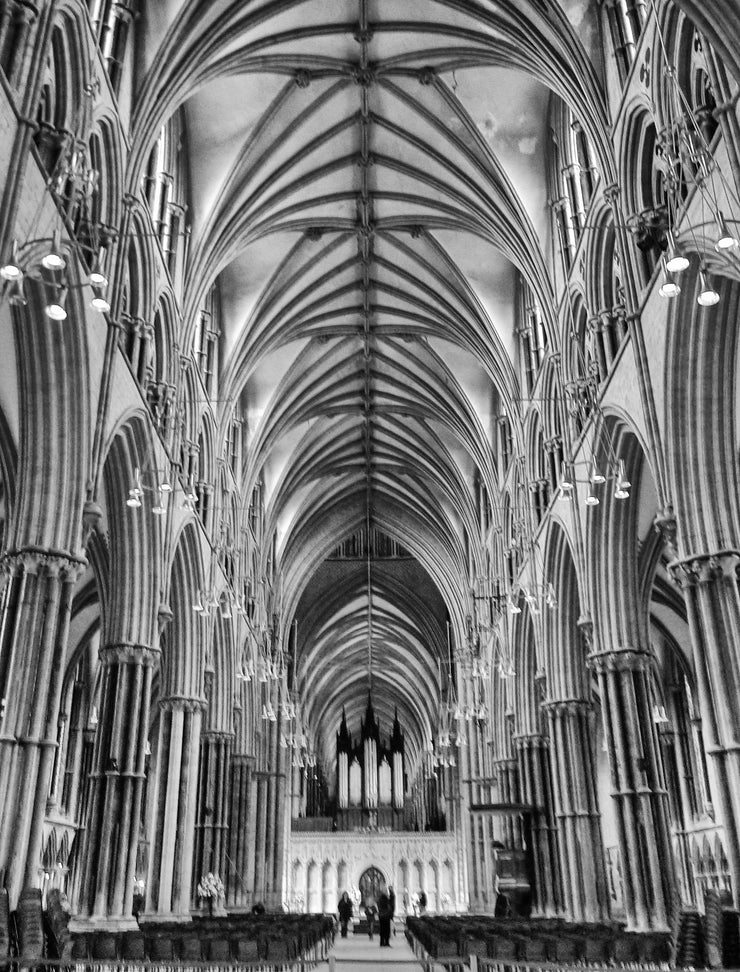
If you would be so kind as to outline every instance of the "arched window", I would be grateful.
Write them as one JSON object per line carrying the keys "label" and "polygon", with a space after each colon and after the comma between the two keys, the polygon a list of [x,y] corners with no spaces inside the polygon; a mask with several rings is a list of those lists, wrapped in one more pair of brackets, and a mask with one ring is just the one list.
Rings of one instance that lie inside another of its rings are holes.
{"label": "arched window", "polygon": [[582,232],[586,223],[586,216],[593,194],[596,170],[593,161],[593,152],[585,130],[566,103],[553,96],[550,112],[551,139],[548,166],[549,191],[556,225],[556,235],[561,249],[565,272],[569,271]]}
{"label": "arched window", "polygon": [[549,465],[545,451],[541,421],[539,415],[535,415],[531,432],[529,454],[530,479],[529,486],[535,524],[539,525],[542,521],[550,501],[551,491],[551,479]]}
{"label": "arched window", "polygon": [[127,44],[135,10],[133,0],[89,0],[89,8],[91,23],[101,52],[114,94],[118,95],[122,76]]}
{"label": "arched window", "polygon": [[182,112],[176,112],[162,128],[149,157],[142,187],[149,207],[155,232],[160,244],[165,262],[171,277],[175,278],[182,249],[181,243],[186,231],[185,220],[187,192],[187,172],[184,143],[184,122]]}
{"label": "arched window", "polygon": [[711,144],[718,129],[718,120],[714,113],[717,106],[717,98],[708,72],[703,39],[690,20],[681,15],[681,25],[677,33],[674,61],[676,68],[676,79],[681,98],[678,106],[683,114],[689,112],[693,117],[689,124],[689,132],[694,121],[699,128],[702,137],[707,144]]}
{"label": "arched window", "polygon": [[199,313],[196,332],[194,337],[193,350],[193,355],[207,395],[212,399],[217,396],[219,355],[219,340],[221,332],[221,308],[220,295],[217,283],[214,283],[208,292]]}
{"label": "arched window", "polygon": [[655,123],[646,111],[634,118],[626,141],[629,151],[625,170],[629,175],[627,182],[628,206],[631,212],[629,223],[640,256],[637,269],[643,286],[649,281],[658,262],[667,245],[666,231],[668,226],[667,218],[666,169],[664,162],[664,147],[657,137]]}
{"label": "arched window", "polygon": [[640,36],[647,14],[647,6],[645,0],[609,0],[604,5],[612,44],[612,48],[621,83],[625,82],[634,58],[636,44]]}
{"label": "arched window", "polygon": [[533,293],[520,276],[519,276],[517,313],[519,344],[523,386],[531,394],[542,364],[546,356],[548,341],[541,308]]}

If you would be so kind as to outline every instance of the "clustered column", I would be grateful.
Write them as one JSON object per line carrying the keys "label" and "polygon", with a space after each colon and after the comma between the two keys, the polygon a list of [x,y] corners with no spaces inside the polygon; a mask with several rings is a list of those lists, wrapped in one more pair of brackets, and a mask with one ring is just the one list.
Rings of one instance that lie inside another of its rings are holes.
{"label": "clustered column", "polygon": [[536,875],[534,883],[533,913],[542,916],[552,916],[558,911],[559,887],[555,883],[555,862],[557,858],[556,831],[549,814],[552,803],[551,785],[548,758],[548,743],[541,733],[527,733],[513,736],[513,741],[517,751],[521,797],[523,802],[532,807],[531,836]]}
{"label": "clustered column", "polygon": [[229,772],[234,734],[210,730],[202,736],[200,763],[199,819],[196,831],[196,850],[195,859],[197,863],[194,876],[196,883],[202,874],[213,872],[224,878],[230,871],[228,856],[229,816]]}
{"label": "clustered column", "polygon": [[554,810],[560,841],[560,859],[565,911],[571,919],[579,921],[595,921],[608,916],[607,893],[596,785],[595,759],[593,750],[594,728],[594,709],[588,701],[578,699],[545,702],[543,707],[549,723],[550,753],[552,770]]}
{"label": "clustered column", "polygon": [[156,791],[156,819],[151,860],[151,872],[148,888],[148,910],[153,910],[162,915],[189,915],[191,902],[191,882],[194,854],[194,837],[196,810],[198,764],[203,704],[202,700],[179,697],[171,697],[160,700],[160,728]]}
{"label": "clustered column", "polygon": [[0,868],[13,905],[23,887],[37,884],[42,840],[42,828],[52,776],[57,740],[57,729],[73,588],[84,564],[61,554],[30,549],[5,556],[2,566],[8,577],[3,593],[2,624],[0,631],[0,689],[3,695],[0,713],[0,793],[4,795],[5,804],[0,825]]}
{"label": "clustered column", "polygon": [[244,754],[234,754],[231,763],[231,773],[229,847],[229,855],[233,863],[226,886],[227,890],[227,902],[242,907],[251,905],[251,895],[254,884],[256,801],[255,795],[256,783],[253,772],[255,761],[255,757]]}
{"label": "clustered column", "polygon": [[740,879],[740,834],[737,829],[740,818],[740,651],[740,596],[738,589],[738,571],[740,555],[737,551],[726,551],[721,553],[698,555],[671,564],[671,572],[684,591],[691,634],[702,717],[702,728],[707,754],[713,765],[716,784],[712,795],[719,806],[725,834],[725,850],[732,870],[736,901]]}
{"label": "clustered column", "polygon": [[634,929],[669,928],[672,916],[674,880],[668,816],[667,797],[652,712],[649,679],[650,653],[624,647],[590,654],[589,661],[598,678],[605,733],[610,763],[612,794],[615,804],[622,864],[625,908],[629,925]]}
{"label": "clustered column", "polygon": [[85,900],[81,901],[81,906],[89,915],[128,918],[131,912],[145,775],[145,766],[153,673],[160,653],[146,646],[126,644],[106,647],[100,651],[103,679],[100,721],[94,749],[88,829],[85,842],[84,877]]}

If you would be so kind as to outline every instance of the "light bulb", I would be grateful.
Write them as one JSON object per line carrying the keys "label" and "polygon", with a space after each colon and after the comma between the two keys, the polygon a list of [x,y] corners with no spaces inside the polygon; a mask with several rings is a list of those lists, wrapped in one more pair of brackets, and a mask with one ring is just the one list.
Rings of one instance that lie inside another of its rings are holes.
{"label": "light bulb", "polygon": [[160,484],[158,489],[162,492],[167,493],[172,491],[172,486],[170,482],[165,479]]}
{"label": "light bulb", "polygon": [[618,483],[617,487],[614,494],[615,498],[620,499],[624,499],[629,498],[629,492],[622,483]]}
{"label": "light bulb", "polygon": [[668,249],[668,256],[663,260],[664,268],[671,273],[678,273],[687,269],[690,263],[689,259],[680,252],[677,248],[675,238],[670,231],[667,233]]}
{"label": "light bulb", "polygon": [[724,251],[736,248],[738,245],[738,239],[729,229],[721,213],[719,213],[717,221],[718,223],[718,238],[715,247],[717,250]]}
{"label": "light bulb", "polygon": [[521,614],[521,608],[512,597],[509,604],[509,613],[513,615]]}
{"label": "light bulb", "polygon": [[100,313],[106,313],[110,311],[110,305],[105,296],[97,295],[91,299],[91,307]]}
{"label": "light bulb", "polygon": [[166,513],[166,507],[160,503],[152,507],[152,513],[158,516],[164,516]]}
{"label": "light bulb", "polygon": [[51,248],[47,254],[45,254],[41,261],[42,266],[48,270],[57,271],[65,268],[66,262],[61,252],[60,237],[59,233],[55,232],[53,236]]}
{"label": "light bulb", "polygon": [[67,319],[67,312],[62,304],[57,302],[52,302],[46,306],[45,311],[48,318],[55,321],[62,321]]}
{"label": "light bulb", "polygon": [[590,492],[585,501],[586,505],[590,506],[594,506],[599,505],[600,501],[598,497]]}
{"label": "light bulb", "polygon": [[20,267],[14,262],[10,262],[0,268],[0,277],[7,281],[14,282],[22,279],[23,273]]}
{"label": "light bulb", "polygon": [[666,261],[665,265],[668,272],[673,273],[679,273],[687,269],[690,261],[683,255],[677,252],[673,252]]}
{"label": "light bulb", "polygon": [[680,286],[672,280],[667,278],[659,290],[659,296],[669,299],[677,297],[680,293]]}
{"label": "light bulb", "polygon": [[720,301],[720,294],[712,287],[703,271],[700,274],[700,291],[697,298],[697,303],[702,306],[714,306]]}
{"label": "light bulb", "polygon": [[592,468],[591,476],[590,479],[591,483],[599,485],[605,482],[605,477],[598,469],[595,465]]}
{"label": "light bulb", "polygon": [[140,508],[142,504],[138,492],[134,489],[129,490],[129,496],[126,502],[128,507],[135,508]]}
{"label": "light bulb", "polygon": [[93,287],[100,288],[105,288],[108,284],[108,278],[99,270],[93,270],[89,276],[89,282]]}

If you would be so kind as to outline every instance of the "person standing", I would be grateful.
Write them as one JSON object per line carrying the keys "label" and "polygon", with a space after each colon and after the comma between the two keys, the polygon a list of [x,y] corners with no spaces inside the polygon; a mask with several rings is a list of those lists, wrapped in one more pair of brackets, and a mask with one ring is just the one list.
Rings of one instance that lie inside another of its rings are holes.
{"label": "person standing", "polygon": [[373,941],[375,923],[378,916],[378,910],[374,900],[370,897],[365,906],[365,913],[368,924],[369,939]]}
{"label": "person standing", "polygon": [[380,947],[390,947],[390,929],[392,914],[392,903],[384,884],[377,902],[379,921],[379,927]]}
{"label": "person standing", "polygon": [[391,926],[393,930],[393,934],[395,935],[395,922],[394,924],[396,902],[395,893],[393,887],[389,885],[388,892],[389,899],[390,905],[390,920]]}
{"label": "person standing", "polygon": [[348,894],[348,892],[344,891],[338,903],[338,911],[341,933],[341,938],[347,938],[347,933],[348,925],[353,915],[353,906]]}

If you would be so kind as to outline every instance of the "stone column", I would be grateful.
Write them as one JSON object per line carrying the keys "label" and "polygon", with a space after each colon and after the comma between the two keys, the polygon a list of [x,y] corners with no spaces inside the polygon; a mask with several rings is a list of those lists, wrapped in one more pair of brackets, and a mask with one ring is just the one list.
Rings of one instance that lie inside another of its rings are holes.
{"label": "stone column", "polygon": [[198,766],[203,700],[170,696],[159,702],[161,710],[158,761],[156,783],[156,802],[147,909],[162,915],[189,916],[191,903],[191,882],[193,865]]}
{"label": "stone column", "polygon": [[611,774],[612,796],[615,802],[624,885],[624,903],[629,927],[639,930],[670,928],[675,906],[675,881],[666,791],[652,711],[649,677],[651,655],[647,652],[626,647],[592,653],[588,659],[599,680],[600,696]]}
{"label": "stone column", "polygon": [[558,859],[556,831],[550,815],[552,798],[547,746],[547,741],[539,732],[513,736],[513,741],[517,751],[522,802],[532,806],[532,845],[535,873],[535,886],[532,890],[533,916],[551,916],[557,913],[560,898],[559,887],[555,872],[555,863]]}
{"label": "stone column", "polygon": [[251,774],[254,758],[244,754],[234,754],[231,761],[231,777],[228,838],[229,848],[228,854],[234,864],[229,870],[229,879],[225,882],[227,894],[227,903],[243,907],[250,903],[251,898],[252,884],[249,879],[250,856],[253,860],[253,850],[250,850],[250,839],[253,835],[249,828],[249,813],[252,796]]}
{"label": "stone column", "polygon": [[275,738],[275,801],[274,805],[275,829],[273,864],[272,892],[275,905],[279,908],[282,903],[283,894],[284,858],[288,830],[290,826],[290,807],[287,781],[289,769],[286,749],[282,749],[277,743],[282,725],[278,722]]}
{"label": "stone column", "polygon": [[126,644],[105,647],[100,652],[103,674],[100,717],[96,736],[90,785],[90,801],[85,844],[83,894],[80,904],[83,914],[130,921],[145,774],[146,746],[148,735],[153,673],[157,664],[159,652],[146,646]]}
{"label": "stone column", "polygon": [[8,577],[3,591],[0,636],[0,689],[3,701],[0,718],[0,790],[6,801],[0,823],[0,872],[4,872],[4,885],[8,888],[12,909],[23,886],[37,885],[41,854],[43,821],[52,777],[73,588],[85,564],[58,552],[28,549],[5,555],[1,566]]}
{"label": "stone column", "polygon": [[738,568],[740,564],[740,552],[732,551],[696,555],[671,563],[670,568],[673,577],[683,588],[691,633],[705,748],[714,770],[713,802],[718,807],[725,834],[725,851],[732,871],[735,905],[740,904],[740,596],[738,589]]}
{"label": "stone column", "polygon": [[201,875],[210,872],[220,875],[226,886],[231,868],[228,858],[229,814],[228,790],[233,734],[211,730],[203,734],[201,743],[198,822],[196,828],[196,846],[194,880],[198,881]]}
{"label": "stone column", "polygon": [[263,771],[256,771],[253,775],[255,786],[255,792],[254,852],[253,856],[254,868],[254,878],[253,885],[255,901],[263,901],[265,894],[265,837],[267,830],[267,817],[268,813],[267,800],[267,774]]}
{"label": "stone column", "polygon": [[560,869],[562,876],[564,906],[568,917],[575,921],[596,921],[608,917],[608,901],[596,783],[596,763],[593,749],[594,731],[594,709],[588,701],[578,699],[545,702],[544,707],[549,723],[550,752],[553,786],[554,813],[560,837]]}
{"label": "stone column", "polygon": [[275,904],[273,900],[277,829],[277,754],[279,750],[278,741],[278,722],[268,722],[268,749],[266,785],[266,815],[263,852],[264,860],[264,887],[265,903],[271,907]]}

